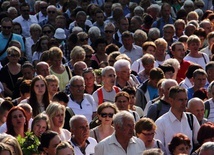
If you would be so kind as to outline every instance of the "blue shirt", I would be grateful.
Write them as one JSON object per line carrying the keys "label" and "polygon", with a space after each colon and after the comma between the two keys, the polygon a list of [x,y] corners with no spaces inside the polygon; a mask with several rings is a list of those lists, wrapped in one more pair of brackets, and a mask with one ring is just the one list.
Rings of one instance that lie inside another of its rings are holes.
{"label": "blue shirt", "polygon": [[158,89],[150,86],[148,84],[147,88],[149,93],[150,99],[151,100],[152,100],[158,97],[159,96],[158,93]]}
{"label": "blue shirt", "polygon": [[[6,46],[8,42],[9,38],[5,37],[2,33],[1,31],[0,34],[0,52],[2,52]],[[13,36],[11,40],[13,40],[18,41],[21,45],[21,51],[24,52],[25,50],[25,48],[23,40],[21,35],[15,34],[13,32]],[[3,53],[0,57],[0,61],[2,61],[6,56],[7,58],[7,53],[5,50],[4,55]]]}

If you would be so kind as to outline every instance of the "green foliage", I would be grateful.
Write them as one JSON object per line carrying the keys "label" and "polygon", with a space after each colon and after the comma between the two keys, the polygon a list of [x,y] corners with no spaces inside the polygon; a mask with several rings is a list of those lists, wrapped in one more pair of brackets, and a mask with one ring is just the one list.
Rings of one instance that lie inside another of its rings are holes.
{"label": "green foliage", "polygon": [[23,138],[19,135],[17,138],[18,141],[21,147],[23,154],[24,155],[30,155],[34,154],[39,153],[38,148],[39,144],[40,146],[40,142],[38,138],[39,137],[37,137],[32,133],[34,132],[26,132],[25,135],[27,135]]}

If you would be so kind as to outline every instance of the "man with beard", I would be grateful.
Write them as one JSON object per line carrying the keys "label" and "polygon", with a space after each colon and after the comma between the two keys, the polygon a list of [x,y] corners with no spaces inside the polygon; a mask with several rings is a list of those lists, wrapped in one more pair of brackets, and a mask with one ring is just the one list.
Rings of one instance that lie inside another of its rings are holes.
{"label": "man with beard", "polygon": [[98,143],[95,147],[95,151],[94,155],[107,155],[111,154],[126,155],[142,155],[142,153],[145,149],[145,145],[144,145],[143,141],[133,136],[134,134],[134,118],[132,114],[131,114],[127,111],[122,111],[114,115],[113,119],[114,129],[115,127],[115,132],[110,136]]}
{"label": "man with beard", "polygon": [[96,113],[97,105],[97,103],[96,103],[91,95],[87,94],[84,93],[85,87],[85,82],[83,77],[76,75],[77,76],[73,76],[70,81],[70,93],[69,98],[68,107],[70,107],[76,115],[83,115],[87,118],[88,122],[91,122]]}
{"label": "man with beard", "polygon": [[70,125],[70,130],[72,134],[71,140],[70,140],[72,147],[73,145],[74,150],[74,154],[79,155],[85,155],[94,154],[94,148],[97,144],[96,140],[93,138],[89,137],[89,127],[88,122],[86,117],[82,115],[76,115],[71,118],[69,123]]}
{"label": "man with beard", "polygon": [[95,91],[93,94],[93,97],[95,101],[98,105],[102,103],[107,101],[110,102],[114,103],[116,94],[120,91],[120,88],[116,86],[114,86],[116,77],[115,69],[111,66],[108,66],[102,69],[102,71],[101,76],[102,74],[102,80],[103,86]]}

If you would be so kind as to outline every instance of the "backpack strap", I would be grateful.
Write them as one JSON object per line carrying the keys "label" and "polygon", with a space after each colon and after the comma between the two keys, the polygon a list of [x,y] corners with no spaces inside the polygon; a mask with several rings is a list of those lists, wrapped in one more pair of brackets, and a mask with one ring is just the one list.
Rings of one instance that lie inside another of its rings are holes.
{"label": "backpack strap", "polygon": [[157,143],[158,148],[160,148],[160,144],[158,140],[156,141]]}
{"label": "backpack strap", "polygon": [[190,127],[190,128],[193,132],[193,122],[194,118],[193,120],[193,114],[189,113],[186,113],[187,119],[188,119],[188,123]]}
{"label": "backpack strap", "polygon": [[207,101],[203,104],[205,104],[205,108],[204,117],[207,118],[209,117],[210,111],[210,105],[209,101]]}
{"label": "backpack strap", "polygon": [[156,120],[157,120],[160,114],[160,112],[162,109],[162,101],[160,99],[157,103],[157,107]]}
{"label": "backpack strap", "polygon": [[102,104],[103,102],[103,95],[102,88],[98,88],[97,90],[98,100],[98,105]]}
{"label": "backpack strap", "polygon": [[72,76],[70,70],[66,64],[65,67],[65,68],[67,72],[69,79],[70,80]]}
{"label": "backpack strap", "polygon": [[207,62],[205,57],[203,53],[202,52],[202,56],[204,60],[205,64],[207,64]]}
{"label": "backpack strap", "polygon": [[113,86],[114,89],[117,94],[120,90],[117,86]]}

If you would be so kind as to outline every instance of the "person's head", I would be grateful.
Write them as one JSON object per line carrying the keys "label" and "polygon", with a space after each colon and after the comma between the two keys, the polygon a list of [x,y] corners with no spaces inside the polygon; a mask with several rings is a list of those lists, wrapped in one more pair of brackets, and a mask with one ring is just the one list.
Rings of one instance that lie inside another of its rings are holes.
{"label": "person's head", "polygon": [[207,142],[205,143],[201,146],[199,155],[213,155],[214,153],[214,142]]}
{"label": "person's head", "polygon": [[186,25],[184,20],[182,19],[177,19],[174,24],[175,28],[175,33],[177,37],[178,37],[182,36],[185,28],[185,24]]}
{"label": "person's head", "polygon": [[15,137],[18,136],[18,133],[16,133],[17,130],[21,128],[25,130],[24,131],[25,133],[28,129],[28,123],[26,113],[24,109],[18,106],[13,106],[15,107],[11,108],[7,116],[6,122],[7,128],[7,133]]}
{"label": "person's head", "polygon": [[133,42],[134,42],[132,33],[128,31],[124,31],[122,34],[122,39],[123,47],[124,45],[125,49],[130,50],[132,49],[132,46]]}
{"label": "person's head", "polygon": [[202,119],[203,121],[205,109],[203,101],[199,98],[196,97],[191,99],[188,101],[187,107],[187,111],[195,115],[198,121],[201,123]]}
{"label": "person's head", "polygon": [[[166,60],[165,60],[162,65],[169,65],[173,67],[174,68],[174,72],[171,77],[169,75],[170,78],[175,79],[177,78],[177,74],[179,69],[180,69],[180,64],[178,60],[176,59],[170,58]],[[166,73],[165,76],[166,78]]]}
{"label": "person's head", "polygon": [[199,25],[200,27],[204,29],[207,35],[208,35],[208,33],[212,32],[212,24],[209,19],[204,19],[206,20],[201,21]]}
{"label": "person's head", "polygon": [[56,26],[54,27],[59,28],[65,29],[64,28],[66,27],[66,20],[65,16],[61,15],[58,15],[55,20],[55,24]]}
{"label": "person's head", "polygon": [[50,128],[49,125],[49,119],[47,115],[43,113],[38,114],[36,117],[35,116],[32,122],[31,129],[31,130],[34,134],[35,135],[38,137],[41,137],[42,134]]}
{"label": "person's head", "polygon": [[166,24],[165,26],[164,24],[163,31],[163,38],[168,41],[171,41],[173,37],[175,32],[175,28],[173,24]]}
{"label": "person's head", "polygon": [[22,69],[21,69],[23,76],[23,78],[27,80],[31,80],[34,76],[35,72],[33,65],[29,62],[25,62],[22,66]]}
{"label": "person's head", "polygon": [[150,28],[148,34],[148,40],[150,41],[154,41],[160,37],[160,30],[157,28]]}
{"label": "person's head", "polygon": [[77,32],[78,43],[80,46],[85,45],[89,44],[88,43],[89,36],[88,35],[86,32],[79,32],[78,34]]}
{"label": "person's head", "polygon": [[157,88],[157,84],[159,81],[160,80],[164,78],[165,78],[164,72],[159,68],[153,68],[150,70],[149,77],[149,85],[153,87]]}
{"label": "person's head", "polygon": [[141,29],[141,24],[142,26],[143,21],[142,17],[138,16],[133,16],[130,21],[130,31],[134,33],[136,30]]}
{"label": "person's head", "polygon": [[142,47],[143,51],[144,54],[148,53],[149,54],[154,55],[156,50],[156,44],[155,46],[154,42],[150,41],[145,41],[147,42],[143,43]]}
{"label": "person's head", "polygon": [[49,65],[47,62],[41,61],[37,63],[36,67],[36,71],[37,75],[41,75],[41,76],[45,77],[50,74]]}
{"label": "person's head", "polygon": [[115,130],[115,134],[117,138],[117,139],[121,139],[122,141],[122,139],[126,141],[129,141],[132,136],[133,136],[134,132],[134,118],[132,114],[130,112],[126,111],[120,111],[120,112],[114,115],[113,118],[113,123]]}
{"label": "person's head", "polygon": [[157,127],[152,119],[148,118],[142,118],[137,122],[136,122],[135,126],[135,130],[137,137],[141,139],[145,144],[145,146],[146,146],[150,145],[153,141],[153,140],[155,133]]}
{"label": "person's head", "polygon": [[90,88],[93,87],[93,86],[95,82],[95,74],[93,70],[94,69],[90,67],[85,69],[84,68],[82,75],[85,81],[85,86]]}
{"label": "person's head", "polygon": [[87,64],[83,61],[79,61],[75,63],[74,62],[73,69],[73,73],[74,75],[78,75],[82,76],[83,71],[87,68]]}
{"label": "person's head", "polygon": [[118,28],[121,33],[123,33],[123,32],[128,30],[129,26],[129,23],[128,18],[127,18],[123,16],[124,17],[120,17],[120,19],[118,21]]}
{"label": "person's head", "polygon": [[13,20],[14,19],[18,16],[18,12],[16,8],[11,6],[7,9],[8,18],[9,17]]}
{"label": "person's head", "polygon": [[36,52],[34,51],[40,52],[44,52],[42,51],[48,50],[48,44],[49,40],[48,36],[44,35],[40,37],[37,42],[32,48],[33,51]]}
{"label": "person's head", "polygon": [[129,106],[129,103],[130,97],[128,93],[124,91],[120,91],[122,92],[118,92],[115,97],[115,103],[117,107],[120,111],[123,110],[129,111],[128,110]]}
{"label": "person's head", "polygon": [[74,148],[70,145],[72,144],[67,143],[69,142],[64,141],[60,143],[59,143],[56,148],[56,155],[64,155],[62,154],[69,155],[74,155]]}
{"label": "person's head", "polygon": [[161,14],[164,19],[168,19],[170,15],[171,9],[171,8],[170,4],[166,3],[163,3],[161,7]]}
{"label": "person's head", "polygon": [[199,143],[201,145],[206,142],[214,142],[214,134],[213,130],[214,132],[214,127],[213,123],[209,122],[202,124],[198,132],[197,136],[197,140]]}
{"label": "person's head", "polygon": [[185,56],[185,51],[186,53],[184,45],[182,42],[176,42],[172,44],[171,47],[171,52],[174,58],[178,60],[180,63],[182,61]]}
{"label": "person's head", "polygon": [[194,5],[193,1],[189,0],[188,0],[184,2],[183,7],[186,12],[189,13],[189,12],[194,10]]}
{"label": "person's head", "polygon": [[191,35],[191,37],[190,35],[187,41],[188,49],[189,49],[191,53],[197,53],[199,50],[200,44],[201,42],[199,37],[195,35]]}
{"label": "person's head", "polygon": [[133,36],[134,40],[134,43],[139,46],[142,47],[143,43],[148,39],[147,34],[142,30],[139,29],[135,31]]}
{"label": "person's head", "polygon": [[76,75],[77,76],[73,76],[70,80],[70,90],[71,94],[73,97],[78,96],[83,96],[84,92],[85,86],[84,78],[82,76]]}
{"label": "person's head", "polygon": [[2,124],[6,122],[7,116],[9,111],[13,106],[12,102],[7,100],[4,100],[0,105],[0,124]]}
{"label": "person's head", "polygon": [[164,152],[159,148],[150,148],[152,149],[145,150],[142,155],[164,155]]}
{"label": "person's head", "polygon": [[28,20],[29,18],[30,7],[28,3],[22,3],[20,6],[20,12],[22,16],[25,20]]}
{"label": "person's head", "polygon": [[57,8],[53,5],[49,5],[47,8],[47,10],[48,20],[53,21],[55,21],[55,17],[56,18],[58,13],[57,12]]}
{"label": "person's head", "polygon": [[154,42],[157,48],[155,54],[155,56],[161,56],[165,54],[167,49],[168,44],[167,43],[163,38],[159,38],[154,41]]}
{"label": "person's head", "polygon": [[7,57],[9,61],[9,62],[14,63],[18,63],[19,58],[21,57],[21,53],[20,49],[14,46],[10,46],[12,47],[8,47],[7,50]]}
{"label": "person's head", "polygon": [[187,94],[185,89],[181,87],[177,86],[174,86],[170,88],[169,93],[170,102],[172,111],[176,111],[177,112],[182,113],[186,110],[187,100]]}
{"label": "person's head", "polygon": [[183,153],[184,154],[189,154],[190,148],[191,148],[191,144],[190,140],[186,135],[181,133],[178,133],[174,135],[171,141],[168,145],[169,150],[172,155],[178,155]]}
{"label": "person's head", "polygon": [[96,43],[94,42],[98,39],[95,39],[101,37],[101,33],[99,28],[96,26],[92,26],[88,31],[88,35],[90,39],[91,42],[94,43]]}
{"label": "person's head", "polygon": [[78,61],[84,61],[85,57],[86,57],[86,53],[84,49],[83,48],[79,46],[75,46],[72,50],[70,54],[70,59],[71,59],[73,64],[77,62]]}
{"label": "person's head", "polygon": [[50,51],[49,56],[51,61],[52,60],[51,64],[54,66],[60,66],[62,62],[63,54],[62,50],[58,47],[52,47],[48,50]]}
{"label": "person's head", "polygon": [[31,84],[31,88],[30,95],[31,97],[36,96],[41,96],[39,95],[43,96],[48,95],[47,83],[44,77],[40,75],[38,75],[34,77]]}
{"label": "person's head", "polygon": [[174,86],[178,86],[177,80],[176,82],[174,79],[166,79],[168,80],[164,80],[161,84],[161,88],[164,95],[165,100],[166,99],[169,99],[169,92],[170,88]]}
{"label": "person's head", "polygon": [[8,36],[12,33],[13,28],[13,24],[12,19],[8,18],[10,17],[6,17],[2,19],[1,22],[1,26],[2,34]]}
{"label": "person's head", "polygon": [[67,106],[67,102],[68,104],[69,99],[66,93],[64,92],[56,92],[53,97],[52,101],[55,102],[57,102],[65,106],[66,108]]}
{"label": "person's head", "polygon": [[42,27],[42,31],[43,35],[47,35],[50,39],[51,38],[54,36],[55,29],[52,25],[48,24],[47,24]]}
{"label": "person's head", "polygon": [[116,74],[115,69],[114,67],[110,66],[106,66],[106,67],[102,69],[101,76],[102,76],[102,80],[104,87],[109,86],[107,87],[111,86],[113,87],[115,83]]}
{"label": "person's head", "polygon": [[70,130],[74,139],[77,140],[82,143],[86,141],[88,139],[89,135],[89,125],[87,119],[84,115],[76,115],[72,117],[69,122],[70,128]]}
{"label": "person's head", "polygon": [[109,65],[109,66],[113,66],[116,61],[116,57],[120,55],[121,53],[119,51],[115,51],[111,53],[108,55],[107,61]]}
{"label": "person's head", "polygon": [[43,15],[47,15],[47,10],[46,12],[48,5],[46,1],[40,1],[39,4],[40,10]]}
{"label": "person's head", "polygon": [[194,88],[197,90],[204,87],[206,83],[207,77],[207,73],[202,69],[196,69],[193,73],[193,78]]}
{"label": "person's head", "polygon": [[58,90],[59,86],[59,82],[60,82],[57,76],[56,76],[52,74],[53,75],[49,75],[45,77],[45,79],[47,82],[48,92],[51,96],[51,98],[53,94],[54,95]]}
{"label": "person's head", "polygon": [[46,110],[46,114],[48,115],[50,123],[50,127],[51,129],[58,128],[62,128],[64,124],[65,112],[65,106],[57,102],[54,102],[50,104],[49,105]]}
{"label": "person's head", "polygon": [[150,70],[153,68],[154,68],[155,59],[153,55],[149,54],[144,54],[141,59],[143,67],[144,67],[144,70],[147,75],[149,75]]}
{"label": "person's head", "polygon": [[130,65],[131,65],[129,61],[124,59],[119,59],[121,60],[117,60],[114,64],[114,66],[117,76],[117,78],[122,79],[120,80],[128,81],[130,77],[131,70],[130,67],[131,69]]}
{"label": "person's head", "polygon": [[24,109],[26,116],[28,122],[32,117],[32,109],[31,105],[24,103],[19,103],[18,106]]}
{"label": "person's head", "polygon": [[96,52],[99,53],[105,54],[105,49],[107,45],[107,43],[106,39],[102,37],[98,37],[95,41],[94,46]]}
{"label": "person's head", "polygon": [[104,27],[104,29],[106,40],[110,40],[113,39],[113,36],[115,32],[115,25],[112,23],[107,23]]}
{"label": "person's head", "polygon": [[84,28],[87,15],[86,14],[84,11],[78,11],[78,13],[76,15],[76,24],[80,27]]}
{"label": "person's head", "polygon": [[205,69],[207,74],[207,78],[209,82],[213,81],[214,79],[214,62],[213,61],[209,61],[211,62],[207,63]]}
{"label": "person's head", "polygon": [[41,136],[39,149],[49,155],[56,155],[56,149],[57,145],[61,142],[61,140],[57,132],[49,130],[45,132],[41,135]]}
{"label": "person's head", "polygon": [[121,90],[128,93],[130,97],[129,100],[129,108],[135,104],[135,99],[136,91],[135,87],[127,86],[126,86]]}
{"label": "person's head", "polygon": [[42,33],[42,29],[40,25],[38,24],[32,24],[30,27],[30,33],[32,38],[39,39],[39,37],[40,37]]}
{"label": "person's head", "polygon": [[188,13],[186,18],[187,22],[192,21],[190,20],[194,20],[198,21],[199,20],[199,16],[198,15],[195,11],[192,11]]}
{"label": "person's head", "polygon": [[118,109],[115,104],[109,102],[105,102],[101,104],[100,104],[97,109],[97,111],[98,117],[101,122],[101,124],[106,125],[106,124],[110,125],[112,124],[114,113],[115,115],[118,111]]}

